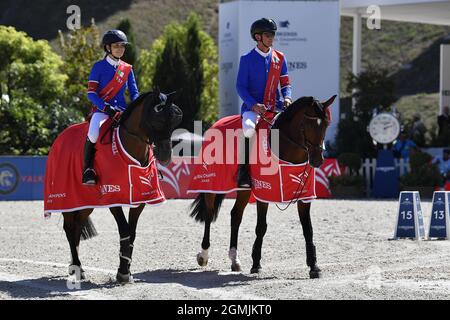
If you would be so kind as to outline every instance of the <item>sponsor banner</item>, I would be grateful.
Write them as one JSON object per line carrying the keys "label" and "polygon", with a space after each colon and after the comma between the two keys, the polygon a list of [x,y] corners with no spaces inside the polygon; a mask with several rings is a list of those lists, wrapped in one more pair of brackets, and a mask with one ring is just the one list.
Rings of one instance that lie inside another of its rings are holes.
{"label": "sponsor banner", "polygon": [[43,198],[44,175],[46,162],[47,157],[19,156],[2,156],[0,159],[0,200],[42,200]]}
{"label": "sponsor banner", "polygon": [[[47,157],[29,157],[25,156],[19,157],[12,157],[2,156],[0,159],[0,200],[43,200],[43,195],[44,177]],[[193,177],[193,168],[194,158],[190,157],[174,157],[172,163],[167,167],[158,165],[158,169],[164,178],[160,182],[161,187],[167,199],[188,199],[195,198],[196,194],[187,194],[187,190],[190,182]],[[329,187],[328,177],[333,176],[340,175],[341,171],[339,167],[336,159],[325,159],[324,163],[320,168],[315,170],[316,178],[316,193],[318,198],[328,198],[332,197]],[[119,192],[117,185],[104,185],[101,189],[103,193],[110,193]],[[63,198],[67,195],[61,194],[53,194],[52,197],[57,198]],[[234,197],[236,193],[230,193],[227,197]]]}
{"label": "sponsor banner", "polygon": [[[167,167],[158,166],[158,168],[163,174],[164,178],[160,182],[166,198],[173,198],[186,199],[195,198],[196,194],[187,194],[186,192],[193,177],[194,162],[194,158],[188,157],[174,157],[172,163]],[[341,170],[336,159],[326,159],[320,168],[315,169],[316,181],[315,191],[318,198],[332,198],[328,177],[341,175]],[[254,180],[261,188],[268,188],[268,185]],[[235,197],[235,192],[231,192],[227,197],[231,198]],[[203,178],[208,179],[208,177]]]}
{"label": "sponsor banner", "polygon": [[441,114],[444,106],[450,106],[450,44],[441,44],[441,50],[440,55],[441,53],[440,72],[440,114]]}

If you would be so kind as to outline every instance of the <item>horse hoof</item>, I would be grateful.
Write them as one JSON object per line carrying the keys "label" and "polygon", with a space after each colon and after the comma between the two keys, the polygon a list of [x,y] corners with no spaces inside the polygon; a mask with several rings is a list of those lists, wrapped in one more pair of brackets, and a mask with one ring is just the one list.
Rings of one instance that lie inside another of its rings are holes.
{"label": "horse hoof", "polygon": [[235,272],[241,272],[241,266],[240,262],[234,262],[236,263],[232,263],[231,268],[232,271]]}
{"label": "horse hoof", "polygon": [[77,281],[81,281],[86,279],[85,273],[84,269],[80,266],[74,265],[69,265],[68,270],[69,277],[70,276],[75,276]]}
{"label": "horse hoof", "polygon": [[199,266],[204,267],[206,266],[208,262],[208,258],[204,258],[201,254],[202,253],[198,253],[197,256],[197,261],[199,265]]}
{"label": "horse hoof", "polygon": [[116,279],[118,283],[122,284],[131,283],[133,282],[133,278],[131,274],[132,273],[124,274],[117,272]]}
{"label": "horse hoof", "polygon": [[313,266],[309,272],[310,279],[316,279],[321,278],[321,271],[319,267],[315,266],[314,267]]}
{"label": "horse hoof", "polygon": [[261,266],[255,266],[257,267],[252,267],[250,273],[252,274],[256,274],[261,272],[262,268]]}

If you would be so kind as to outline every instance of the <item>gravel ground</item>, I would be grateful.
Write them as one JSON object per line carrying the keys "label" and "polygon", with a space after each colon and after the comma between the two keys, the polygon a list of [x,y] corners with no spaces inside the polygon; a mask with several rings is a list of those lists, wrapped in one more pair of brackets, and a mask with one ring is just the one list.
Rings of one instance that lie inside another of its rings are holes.
{"label": "gravel ground", "polygon": [[[209,265],[204,268],[198,267],[195,257],[200,248],[204,226],[194,222],[187,214],[190,200],[171,200],[162,206],[146,208],[139,222],[132,266],[135,283],[126,285],[117,285],[114,280],[118,265],[119,237],[114,219],[108,210],[98,209],[91,216],[100,236],[80,244],[80,257],[88,279],[76,290],[69,289],[66,276],[69,259],[69,249],[62,226],[62,216],[54,213],[49,221],[43,218],[43,202],[0,202],[0,299],[303,299],[450,299],[450,241],[414,241],[410,240],[388,241],[393,235],[398,201],[382,201],[316,200],[312,206],[312,218],[319,265],[324,273],[321,279],[309,279],[305,259],[304,241],[295,205],[283,212],[270,205],[268,217],[268,229],[263,245],[262,274],[250,275],[252,245],[255,237],[256,207],[251,204],[247,209],[240,229],[239,252],[244,272],[231,272],[228,256],[229,230],[229,213],[233,204],[232,200],[225,200],[218,220],[212,227]],[[431,202],[421,201],[427,230],[431,211]]]}

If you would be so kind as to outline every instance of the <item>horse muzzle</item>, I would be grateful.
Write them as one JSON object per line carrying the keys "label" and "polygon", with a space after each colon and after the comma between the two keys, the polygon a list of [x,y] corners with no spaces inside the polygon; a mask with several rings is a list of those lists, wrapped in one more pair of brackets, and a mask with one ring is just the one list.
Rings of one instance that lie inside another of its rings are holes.
{"label": "horse muzzle", "polygon": [[312,152],[308,155],[309,157],[309,162],[314,168],[318,168],[323,164],[324,160],[323,153],[321,149],[319,148],[315,149],[313,149]]}
{"label": "horse muzzle", "polygon": [[172,151],[172,144],[170,139],[166,139],[168,140],[163,140],[155,142],[155,146],[153,147],[153,151],[156,158],[163,166],[167,166],[169,165],[171,161]]}

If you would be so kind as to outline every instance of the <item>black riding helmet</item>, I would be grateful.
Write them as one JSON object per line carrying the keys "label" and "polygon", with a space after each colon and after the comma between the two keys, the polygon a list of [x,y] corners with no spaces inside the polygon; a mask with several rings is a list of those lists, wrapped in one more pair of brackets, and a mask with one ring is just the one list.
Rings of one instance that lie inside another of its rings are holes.
{"label": "black riding helmet", "polygon": [[113,43],[121,42],[127,44],[129,44],[127,37],[123,31],[114,29],[116,30],[110,30],[106,32],[103,36],[102,40],[102,44],[104,48],[105,51],[109,53],[110,52],[106,49],[106,45],[109,45]]}
{"label": "black riding helmet", "polygon": [[251,29],[251,35],[254,40],[257,41],[255,37],[256,34],[261,34],[264,32],[271,32],[275,33],[277,30],[277,26],[274,20],[272,19],[262,18],[258,20],[257,20],[252,24]]}

